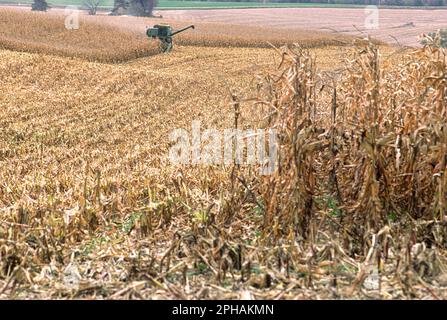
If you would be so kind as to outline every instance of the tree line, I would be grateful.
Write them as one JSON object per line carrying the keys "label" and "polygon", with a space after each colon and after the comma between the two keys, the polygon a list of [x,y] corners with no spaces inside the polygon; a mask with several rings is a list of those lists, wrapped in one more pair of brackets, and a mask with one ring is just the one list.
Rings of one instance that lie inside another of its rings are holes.
{"label": "tree line", "polygon": [[264,0],[200,0],[182,0],[185,1],[193,1],[216,2],[250,2],[273,3],[304,3],[327,4],[344,4],[369,5],[373,5],[406,6],[447,6],[447,0]]}
{"label": "tree line", "polygon": [[[304,3],[339,4],[350,4],[365,5],[404,6],[447,6],[447,0],[271,0],[268,2],[281,3]],[[229,1],[247,1],[245,0],[210,0],[213,1],[220,1],[224,2]],[[256,0],[247,0],[251,1],[258,2]]]}
{"label": "tree line", "polygon": [[[152,16],[153,10],[156,4],[157,0],[114,0],[114,6],[111,12],[112,15],[126,14],[138,16]],[[102,0],[84,0],[83,5],[87,9],[88,13],[92,15],[96,14],[98,7],[102,4]],[[47,11],[49,7],[47,0],[33,0],[32,10],[37,11]]]}
{"label": "tree line", "polygon": [[[275,3],[304,3],[327,4],[347,4],[366,5],[411,6],[419,7],[426,6],[438,7],[441,6],[447,6],[447,0],[193,0],[196,1],[227,2],[260,2],[264,3],[268,2]],[[114,6],[111,13],[112,15],[127,14],[139,16],[152,16],[153,9],[156,6],[157,0],[114,0]],[[90,14],[96,14],[96,10],[101,4],[102,0],[85,0],[84,5]],[[34,0],[32,6],[32,10],[45,11],[49,8],[49,6],[46,0]]]}

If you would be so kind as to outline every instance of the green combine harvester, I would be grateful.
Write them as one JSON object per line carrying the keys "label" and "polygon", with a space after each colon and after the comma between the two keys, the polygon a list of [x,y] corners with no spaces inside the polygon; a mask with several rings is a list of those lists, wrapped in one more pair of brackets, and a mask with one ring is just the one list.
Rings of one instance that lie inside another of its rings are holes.
{"label": "green combine harvester", "polygon": [[148,28],[146,32],[147,36],[154,39],[157,38],[160,40],[160,46],[162,52],[166,53],[171,51],[173,47],[173,36],[190,28],[195,29],[194,24],[181,29],[174,31],[170,25],[164,24],[157,24],[150,28]]}

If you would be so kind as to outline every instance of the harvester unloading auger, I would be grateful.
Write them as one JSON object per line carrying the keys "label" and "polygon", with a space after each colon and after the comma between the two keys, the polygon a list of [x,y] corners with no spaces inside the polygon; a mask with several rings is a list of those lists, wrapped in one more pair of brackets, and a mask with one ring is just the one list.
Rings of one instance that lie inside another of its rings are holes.
{"label": "harvester unloading auger", "polygon": [[173,36],[190,28],[195,29],[194,24],[181,29],[173,31],[170,25],[163,24],[159,24],[147,29],[146,33],[148,37],[154,38],[158,38],[160,41],[160,45],[162,52],[168,52],[172,50],[173,46]]}

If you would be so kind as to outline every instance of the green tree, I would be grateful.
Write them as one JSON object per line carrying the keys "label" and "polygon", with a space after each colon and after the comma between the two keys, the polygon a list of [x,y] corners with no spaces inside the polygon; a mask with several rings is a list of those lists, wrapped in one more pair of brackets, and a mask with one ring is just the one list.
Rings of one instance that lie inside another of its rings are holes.
{"label": "green tree", "polygon": [[156,0],[115,0],[114,5],[112,12],[113,15],[127,14],[137,16],[153,16],[153,10],[156,4]]}
{"label": "green tree", "polygon": [[47,0],[34,0],[31,10],[36,11],[47,11],[48,7],[49,7],[47,2],[45,1]]}

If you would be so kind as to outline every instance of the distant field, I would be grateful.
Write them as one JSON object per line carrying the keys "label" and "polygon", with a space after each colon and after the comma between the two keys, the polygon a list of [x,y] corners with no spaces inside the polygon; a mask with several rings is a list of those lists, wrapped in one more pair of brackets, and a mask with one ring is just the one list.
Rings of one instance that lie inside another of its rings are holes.
{"label": "distant field", "polygon": [[235,24],[247,26],[260,26],[274,29],[273,35],[279,28],[292,34],[301,30],[307,30],[311,33],[317,31],[365,37],[367,34],[376,39],[392,44],[397,44],[409,46],[418,46],[418,35],[439,29],[447,27],[447,9],[428,10],[420,9],[379,9],[379,23],[377,29],[365,29],[366,16],[370,13],[359,8],[346,8],[342,9],[326,8],[285,8],[255,9],[245,10],[241,9],[207,10],[172,10],[163,12],[163,17],[167,19],[227,24]]}
{"label": "distant field", "polygon": [[[255,8],[262,3],[236,2],[227,2],[173,1],[161,0],[154,15],[163,15],[163,21],[180,25],[191,22],[213,24],[213,27],[205,26],[194,32],[210,32],[223,39],[227,42],[237,42],[242,45],[241,39],[246,39],[249,32],[249,38],[256,39],[257,44],[262,39],[277,43],[286,43],[293,39],[315,38],[316,32],[326,32],[325,39],[330,34],[356,36],[364,37],[368,35],[378,40],[392,44],[408,46],[418,46],[418,36],[424,33],[447,27],[447,8],[418,9],[414,8],[380,8],[379,13],[379,25],[377,29],[365,29],[365,23],[368,12],[361,7],[352,7],[336,8],[331,5],[320,5],[304,3],[294,4],[266,4],[272,8]],[[110,22],[124,28],[138,29],[140,33],[153,20],[135,19],[124,22],[116,17]],[[81,4],[84,0],[52,0],[50,4]],[[114,0],[104,0],[103,4],[107,6],[111,4]],[[234,25],[245,26],[245,29],[234,30]],[[225,6],[234,5],[240,8],[229,9]],[[54,8],[48,12],[56,12],[61,9]],[[30,3],[32,0],[24,0],[19,3]],[[99,15],[105,15],[107,11],[102,11]],[[188,33],[179,38],[189,37]],[[289,8],[280,7],[284,5],[293,7]],[[227,27],[219,29],[224,23]],[[0,0],[1,4],[8,1]],[[253,6],[249,9],[243,7]]]}
{"label": "distant field", "polygon": [[[359,7],[362,5],[332,4],[297,3],[272,3],[250,2],[219,2],[197,1],[178,1],[162,0],[158,2],[157,9],[165,9],[180,8],[184,9],[188,8],[201,9],[201,8],[206,9],[210,8],[214,9],[221,8],[274,8],[297,7]],[[75,5],[83,5],[84,0],[53,0],[48,2],[49,4],[58,6]],[[0,0],[0,3],[10,3],[25,4],[32,3],[32,0],[15,1],[13,0]],[[102,7],[109,8],[113,6],[113,0],[103,0],[100,5]]]}
{"label": "distant field", "polygon": [[[221,9],[244,8],[362,8],[366,6],[362,4],[341,4],[319,3],[289,3],[285,2],[281,3],[244,2],[244,1],[239,2],[227,1],[229,2],[214,1],[164,0],[159,0],[156,8],[159,10],[182,9]],[[49,0],[48,3],[53,6],[62,6],[75,5],[82,6],[86,0]],[[31,4],[34,0],[0,0],[0,4],[11,4],[26,5]],[[114,0],[102,0],[100,4],[100,8],[109,9],[113,6]],[[397,9],[408,8],[421,9],[421,7],[393,6],[381,5],[382,8],[393,8]],[[429,9],[433,8],[434,9],[440,7],[423,7]]]}

